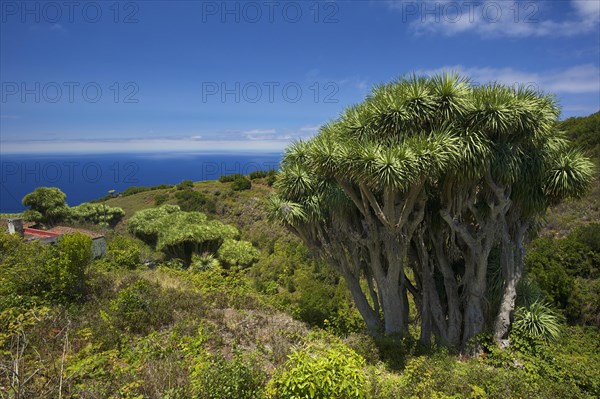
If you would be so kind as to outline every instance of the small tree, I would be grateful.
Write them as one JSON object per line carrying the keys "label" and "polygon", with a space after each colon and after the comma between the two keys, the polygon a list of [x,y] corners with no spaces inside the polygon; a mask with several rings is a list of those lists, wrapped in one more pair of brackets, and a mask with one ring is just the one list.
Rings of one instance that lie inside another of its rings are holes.
{"label": "small tree", "polygon": [[24,212],[25,219],[49,225],[55,224],[66,218],[69,214],[69,208],[66,202],[66,194],[59,189],[54,187],[38,187],[32,192],[26,195],[22,201],[23,205],[31,208]]}
{"label": "small tree", "polygon": [[216,253],[224,241],[228,239],[238,239],[239,231],[233,226],[224,224],[216,220],[208,221],[205,214],[198,212],[182,212],[179,206],[165,205],[158,208],[154,208],[138,211],[129,221],[129,231],[148,243],[160,250],[170,259],[181,259],[187,267],[191,262],[193,254]]}

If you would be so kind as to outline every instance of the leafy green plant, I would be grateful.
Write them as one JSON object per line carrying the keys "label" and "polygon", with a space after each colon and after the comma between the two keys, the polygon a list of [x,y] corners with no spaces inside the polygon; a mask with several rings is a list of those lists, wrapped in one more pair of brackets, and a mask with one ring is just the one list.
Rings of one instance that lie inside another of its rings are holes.
{"label": "leafy green plant", "polygon": [[181,210],[188,212],[195,211],[202,211],[215,212],[215,203],[211,199],[201,192],[188,189],[189,190],[179,191],[175,193],[178,204],[181,208]]}
{"label": "leafy green plant", "polygon": [[223,175],[219,177],[218,181],[222,183],[232,182],[236,179],[239,178],[243,178],[244,176],[240,174],[230,174],[228,175]]}
{"label": "leafy green plant", "polygon": [[211,270],[220,267],[220,263],[218,259],[215,258],[212,254],[208,253],[204,253],[200,255],[194,254],[192,256],[192,261],[189,267],[189,270],[194,272]]}
{"label": "leafy green plant", "polygon": [[528,307],[519,307],[515,312],[515,320],[513,326],[513,331],[522,336],[528,336],[542,339],[549,342],[556,342],[560,337],[562,328],[560,315],[552,309],[544,302],[536,301]]}
{"label": "leafy green plant", "polygon": [[194,185],[192,180],[183,180],[182,182],[177,185],[176,186],[177,190],[185,190],[192,189]]}
{"label": "leafy green plant", "polygon": [[109,317],[110,323],[118,328],[129,332],[140,333],[144,333],[170,321],[172,316],[170,312],[163,302],[164,297],[164,293],[158,284],[152,283],[142,278],[131,283],[121,290],[120,290],[115,299],[111,301]]}
{"label": "leafy green plant", "polygon": [[79,232],[64,235],[60,238],[57,245],[52,248],[52,254],[47,262],[45,266],[50,286],[48,294],[51,298],[59,300],[74,300],[79,299],[83,296],[85,288],[85,269],[90,262],[92,254],[91,245],[91,238]]}
{"label": "leafy green plant", "polygon": [[243,176],[234,179],[231,186],[234,191],[239,191],[248,190],[251,188],[252,184],[250,180]]}
{"label": "leafy green plant", "polygon": [[365,398],[367,393],[366,376],[363,369],[365,361],[352,350],[340,343],[310,345],[291,354],[281,373],[275,376],[269,385],[268,392],[271,398],[283,399],[300,398]]}
{"label": "leafy green plant", "polygon": [[251,243],[246,241],[239,241],[231,239],[226,239],[218,250],[218,256],[220,260],[224,262],[224,264],[230,267],[247,267],[257,260],[260,254],[259,250],[253,247]]}
{"label": "leafy green plant", "polygon": [[57,223],[65,219],[69,214],[69,208],[65,201],[67,195],[59,189],[54,187],[38,187],[32,192],[23,197],[22,204],[31,208],[24,212],[24,217],[28,220],[50,225]]}
{"label": "leafy green plant", "polygon": [[71,208],[70,213],[70,219],[76,222],[86,222],[96,224],[104,224],[110,226],[114,226],[122,219],[125,214],[124,210],[119,207],[112,207],[105,204],[91,203],[84,203],[82,204]]}
{"label": "leafy green plant", "polygon": [[141,252],[140,243],[134,239],[121,235],[115,235],[108,243],[108,248],[105,259],[106,261],[111,267],[129,269],[135,269],[140,265],[141,259]]}
{"label": "leafy green plant", "polygon": [[156,195],[155,194],[154,201],[156,206],[159,206],[163,204],[169,199],[169,195],[165,193],[160,193]]}
{"label": "leafy green plant", "polygon": [[264,397],[263,386],[264,386],[265,376],[254,361],[245,359],[240,352],[236,352],[231,360],[227,360],[221,356],[211,356],[207,359],[197,364],[191,374],[192,388],[195,397],[206,399],[228,399],[232,398],[247,399],[255,399]]}

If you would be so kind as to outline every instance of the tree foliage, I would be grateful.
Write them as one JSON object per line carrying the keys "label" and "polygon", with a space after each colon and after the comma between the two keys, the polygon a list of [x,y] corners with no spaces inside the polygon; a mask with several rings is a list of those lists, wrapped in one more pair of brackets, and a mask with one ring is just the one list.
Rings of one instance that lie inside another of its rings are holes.
{"label": "tree foliage", "polygon": [[528,281],[540,288],[545,297],[551,304],[564,312],[568,322],[594,325],[600,328],[600,224],[593,223],[578,228],[564,238],[557,238],[545,237],[534,240],[531,244],[525,260],[525,267]]}
{"label": "tree foliage", "polygon": [[119,207],[112,207],[105,204],[93,203],[83,203],[70,209],[69,217],[76,222],[82,223],[104,224],[104,225],[113,227],[122,219],[125,214],[124,210]]}
{"label": "tree foliage", "polygon": [[224,264],[230,267],[238,267],[243,268],[249,266],[258,259],[260,253],[257,249],[253,247],[252,243],[245,241],[239,241],[231,239],[226,239],[218,250],[218,257]]}
{"label": "tree foliage", "polygon": [[61,221],[67,217],[69,213],[69,208],[66,202],[66,194],[59,189],[54,187],[38,187],[32,192],[26,195],[22,200],[22,204],[31,208],[26,210],[24,214],[25,218],[29,220],[49,225],[55,224]]}
{"label": "tree foliage", "polygon": [[[523,239],[529,227],[549,206],[567,197],[578,197],[585,193],[593,177],[593,164],[578,151],[570,149],[564,135],[557,128],[558,108],[553,97],[527,88],[514,88],[495,83],[474,87],[467,78],[446,74],[431,77],[412,76],[376,87],[362,103],[345,110],[340,118],[322,126],[317,136],[307,141],[296,142],[286,150],[276,184],[277,194],[271,201],[271,214],[286,225],[316,253],[324,258],[342,274],[369,329],[374,332],[382,328],[388,334],[407,334],[409,308],[408,293],[412,295],[421,319],[421,341],[429,344],[432,335],[441,343],[464,346],[470,338],[492,325],[498,340],[507,335],[515,304],[516,288],[522,274]],[[486,311],[489,259],[493,250],[498,251],[501,281],[497,309]]]}
{"label": "tree foliage", "polygon": [[257,256],[252,245],[248,248],[245,242],[238,242],[239,234],[238,229],[231,225],[225,224],[217,220],[208,220],[205,214],[198,212],[183,212],[178,206],[164,205],[163,206],[139,211],[130,218],[128,227],[130,232],[149,243],[155,245],[157,249],[165,253],[169,259],[181,259],[187,267],[191,263],[193,254],[217,254],[224,242],[229,242],[224,250],[222,259],[226,262],[234,262],[230,265],[246,265]]}

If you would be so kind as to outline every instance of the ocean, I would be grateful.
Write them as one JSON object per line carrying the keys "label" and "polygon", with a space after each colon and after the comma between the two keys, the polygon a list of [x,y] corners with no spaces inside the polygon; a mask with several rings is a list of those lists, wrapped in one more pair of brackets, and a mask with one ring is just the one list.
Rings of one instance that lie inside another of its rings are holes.
{"label": "ocean", "polygon": [[21,203],[23,196],[40,186],[57,187],[67,194],[67,202],[71,207],[107,195],[109,190],[120,192],[131,186],[151,186],[161,184],[175,184],[187,179],[194,181],[218,179],[220,175],[236,173],[246,174],[255,170],[278,169],[282,154],[278,153],[258,154],[219,154],[215,153],[195,154],[176,153],[160,154],[118,154],[18,155],[0,155],[0,213],[17,213],[26,209]]}

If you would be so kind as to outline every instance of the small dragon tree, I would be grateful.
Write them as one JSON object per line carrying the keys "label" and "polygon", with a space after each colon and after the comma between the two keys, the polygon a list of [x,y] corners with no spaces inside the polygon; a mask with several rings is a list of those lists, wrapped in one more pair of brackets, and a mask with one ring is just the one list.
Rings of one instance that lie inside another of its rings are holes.
{"label": "small dragon tree", "polygon": [[496,84],[475,88],[466,78],[446,74],[429,78],[413,77],[376,87],[363,103],[349,108],[336,120],[323,126],[317,136],[308,141],[295,143],[287,149],[276,185],[277,195],[271,199],[271,215],[286,225],[316,253],[328,261],[345,278],[356,304],[370,331],[404,335],[408,332],[408,292],[412,295],[421,317],[421,341],[429,344],[432,333],[438,342],[454,346],[462,345],[493,322],[485,310],[490,252],[495,248],[501,252],[502,292],[495,327],[498,340],[506,334],[522,269],[523,238],[530,224],[553,202],[583,193],[593,178],[592,163],[577,152],[569,151],[561,133],[555,130],[558,110],[552,97],[527,89],[516,89]]}
{"label": "small dragon tree", "polygon": [[[160,207],[142,210],[135,213],[128,221],[128,228],[130,232],[160,250],[170,259],[181,259],[186,267],[191,264],[193,255],[226,253],[223,257],[218,257],[228,265],[233,264],[243,266],[247,266],[257,259],[259,252],[247,241],[237,241],[240,235],[237,228],[223,223],[217,220],[208,220],[205,214],[198,212],[183,212],[178,206],[164,205]],[[227,244],[227,250],[222,249],[223,244]]]}

